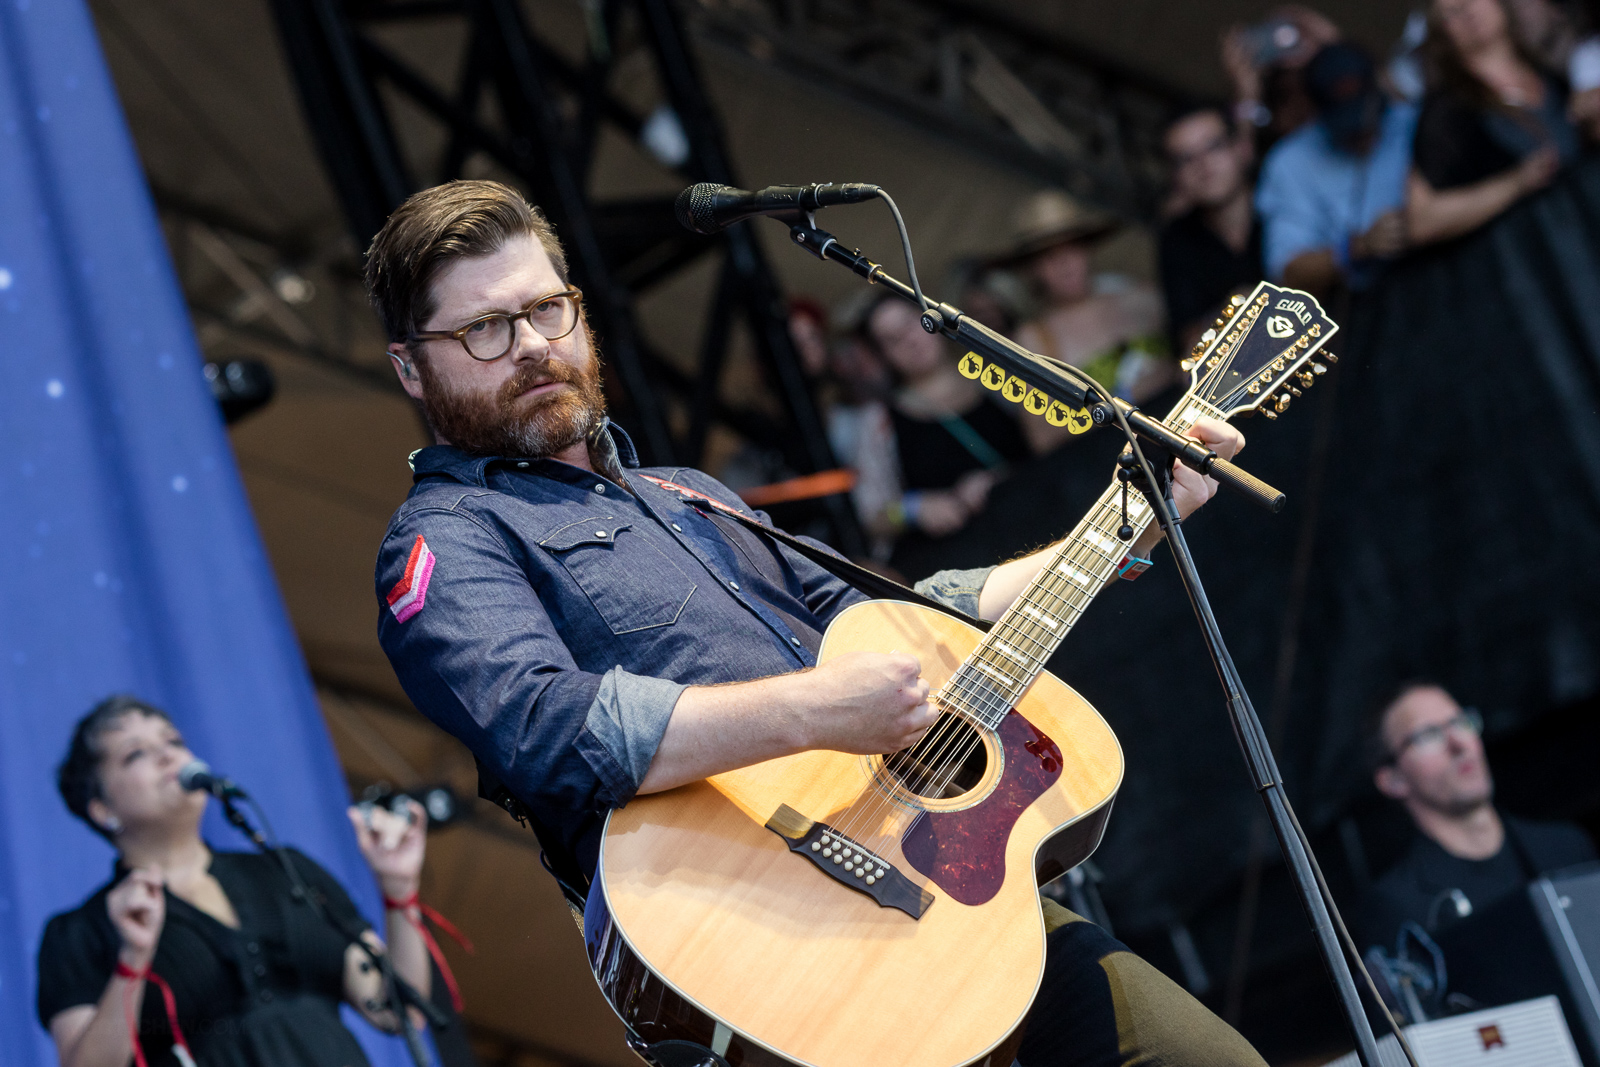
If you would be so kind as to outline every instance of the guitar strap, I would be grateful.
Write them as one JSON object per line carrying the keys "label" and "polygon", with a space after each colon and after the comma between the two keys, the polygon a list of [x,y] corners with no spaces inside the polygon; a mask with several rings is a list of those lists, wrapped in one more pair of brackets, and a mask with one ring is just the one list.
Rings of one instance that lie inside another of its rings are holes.
{"label": "guitar strap", "polygon": [[988,631],[993,623],[973,617],[848,560],[827,549],[760,522],[751,516],[687,487],[662,479],[633,472],[638,476],[679,495],[686,502],[711,518],[722,516],[732,519],[761,536],[769,538],[792,549],[872,598],[900,600],[944,613],[981,630]]}

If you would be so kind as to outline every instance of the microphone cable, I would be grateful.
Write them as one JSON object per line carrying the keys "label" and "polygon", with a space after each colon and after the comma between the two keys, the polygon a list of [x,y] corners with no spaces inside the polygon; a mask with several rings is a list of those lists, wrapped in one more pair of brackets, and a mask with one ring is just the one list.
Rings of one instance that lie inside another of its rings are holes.
{"label": "microphone cable", "polygon": [[877,197],[886,203],[894,219],[902,249],[908,275],[921,311],[926,312],[932,305],[924,295],[919,282],[907,229],[900,210],[888,192],[879,187]]}

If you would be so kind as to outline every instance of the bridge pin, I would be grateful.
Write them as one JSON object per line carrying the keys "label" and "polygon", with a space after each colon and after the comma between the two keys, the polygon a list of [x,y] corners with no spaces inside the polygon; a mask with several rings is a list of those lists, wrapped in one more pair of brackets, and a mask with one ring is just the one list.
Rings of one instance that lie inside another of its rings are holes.
{"label": "bridge pin", "polygon": [[811,851],[818,851],[821,847],[820,843],[814,842],[810,844]]}
{"label": "bridge pin", "polygon": [[847,861],[844,865],[844,869],[847,873],[853,871],[853,864]]}
{"label": "bridge pin", "polygon": [[823,834],[821,840],[824,845],[832,844],[832,840],[830,836],[826,834]]}
{"label": "bridge pin", "polygon": [[822,850],[822,854],[825,859],[833,855],[833,850],[830,848],[826,848]]}
{"label": "bridge pin", "polygon": [[835,864],[840,864],[843,858],[842,855],[837,854],[832,857],[832,862]]}
{"label": "bridge pin", "polygon": [[872,875],[866,875],[865,880],[866,884],[870,885],[875,883],[876,878]]}
{"label": "bridge pin", "polygon": [[863,876],[863,872],[861,868],[857,868],[855,872],[855,877],[860,878]]}

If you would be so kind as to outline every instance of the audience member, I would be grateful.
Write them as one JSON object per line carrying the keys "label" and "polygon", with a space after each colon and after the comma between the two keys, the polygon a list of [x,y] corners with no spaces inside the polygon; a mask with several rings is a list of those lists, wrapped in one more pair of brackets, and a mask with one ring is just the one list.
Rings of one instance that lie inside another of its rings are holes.
{"label": "audience member", "polygon": [[1021,322],[1028,318],[1032,302],[1025,283],[1012,271],[979,257],[965,257],[955,262],[950,271],[948,290],[955,294],[956,305],[981,324],[1005,336],[1012,336]]}
{"label": "audience member", "polygon": [[1419,833],[1404,858],[1376,882],[1361,905],[1362,946],[1393,946],[1401,924],[1413,920],[1431,934],[1516,892],[1538,874],[1595,859],[1595,849],[1585,833],[1574,824],[1531,821],[1500,813],[1492,803],[1493,785],[1480,736],[1483,723],[1477,712],[1462,708],[1448,692],[1434,683],[1413,681],[1402,686],[1380,708],[1371,734],[1377,766],[1373,778],[1380,793],[1403,804]]}
{"label": "audience member", "polygon": [[1317,120],[1280,141],[1265,159],[1256,202],[1264,225],[1264,256],[1269,275],[1291,286],[1325,296],[1341,284],[1355,290],[1371,285],[1380,264],[1400,254],[1407,246],[1403,205],[1417,111],[1411,104],[1389,102],[1380,88],[1372,60],[1354,44],[1336,43],[1321,49],[1304,70],[1306,89],[1317,110]]}
{"label": "audience member", "polygon": [[830,346],[829,373],[832,401],[825,410],[829,443],[837,460],[857,473],[851,499],[869,541],[869,563],[887,564],[903,521],[902,489],[893,427],[887,406],[895,384],[887,366],[862,335],[863,320],[881,295],[865,288],[837,308],[829,324],[836,339]]}
{"label": "audience member", "polygon": [[1247,291],[1263,278],[1260,224],[1254,209],[1250,173],[1252,149],[1250,140],[1220,109],[1203,107],[1176,118],[1165,131],[1164,148],[1171,164],[1174,194],[1193,207],[1164,225],[1159,236],[1160,273],[1172,352],[1187,354],[1223,302],[1236,292]]}
{"label": "audience member", "polygon": [[1523,197],[1549,184],[1562,162],[1573,160],[1579,149],[1579,135],[1567,116],[1565,86],[1541,69],[1537,58],[1513,35],[1511,20],[1502,0],[1435,0],[1430,10],[1430,34],[1424,46],[1431,86],[1417,126],[1405,221],[1412,243],[1425,244],[1454,238],[1476,229]]}
{"label": "audience member", "polygon": [[[1059,191],[1047,190],[1025,201],[1018,214],[1011,260],[1021,265],[1036,289],[1042,311],[1019,329],[1015,340],[1031,350],[1082,368],[1118,395],[1139,404],[1169,387],[1176,379],[1176,363],[1167,358],[1161,301],[1152,286],[1113,276],[1094,277],[1090,266],[1095,244],[1120,226],[1113,217],[1089,210]],[[1029,419],[1025,426],[1038,453],[1060,444],[1065,435],[1040,419]]]}
{"label": "audience member", "polygon": [[923,331],[916,309],[899,299],[883,297],[865,314],[863,336],[891,370],[897,385],[888,408],[899,464],[901,496],[887,518],[911,537],[944,537],[957,531],[984,508],[990,491],[1011,464],[1034,454],[1021,423],[1021,408],[1003,401],[958,371],[956,357],[942,337]]}
{"label": "audience member", "polygon": [[830,356],[830,344],[827,312],[820,302],[808,296],[796,296],[788,301],[788,331],[805,377],[815,382],[823,381],[829,370]]}
{"label": "audience member", "polygon": [[1233,116],[1252,137],[1258,155],[1264,153],[1278,141],[1314,119],[1315,108],[1305,89],[1303,70],[1317,51],[1341,38],[1337,26],[1320,13],[1296,4],[1277,8],[1262,21],[1250,26],[1235,25],[1222,35],[1221,58],[1234,92]]}

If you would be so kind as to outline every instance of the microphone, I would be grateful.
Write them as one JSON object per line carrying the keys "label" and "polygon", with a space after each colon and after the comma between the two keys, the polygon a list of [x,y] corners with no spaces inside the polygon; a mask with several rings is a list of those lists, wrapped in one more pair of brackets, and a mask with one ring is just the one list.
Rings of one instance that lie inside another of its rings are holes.
{"label": "microphone", "polygon": [[703,234],[714,234],[735,223],[751,217],[809,211],[833,205],[859,203],[879,196],[879,186],[862,183],[824,183],[801,186],[770,186],[753,192],[715,183],[699,183],[684,189],[675,202],[675,214],[680,224],[692,231]]}
{"label": "microphone", "polygon": [[214,774],[209,765],[204,760],[194,759],[181,768],[178,775],[178,783],[185,791],[207,791],[219,799],[246,799],[249,795],[231,779]]}

